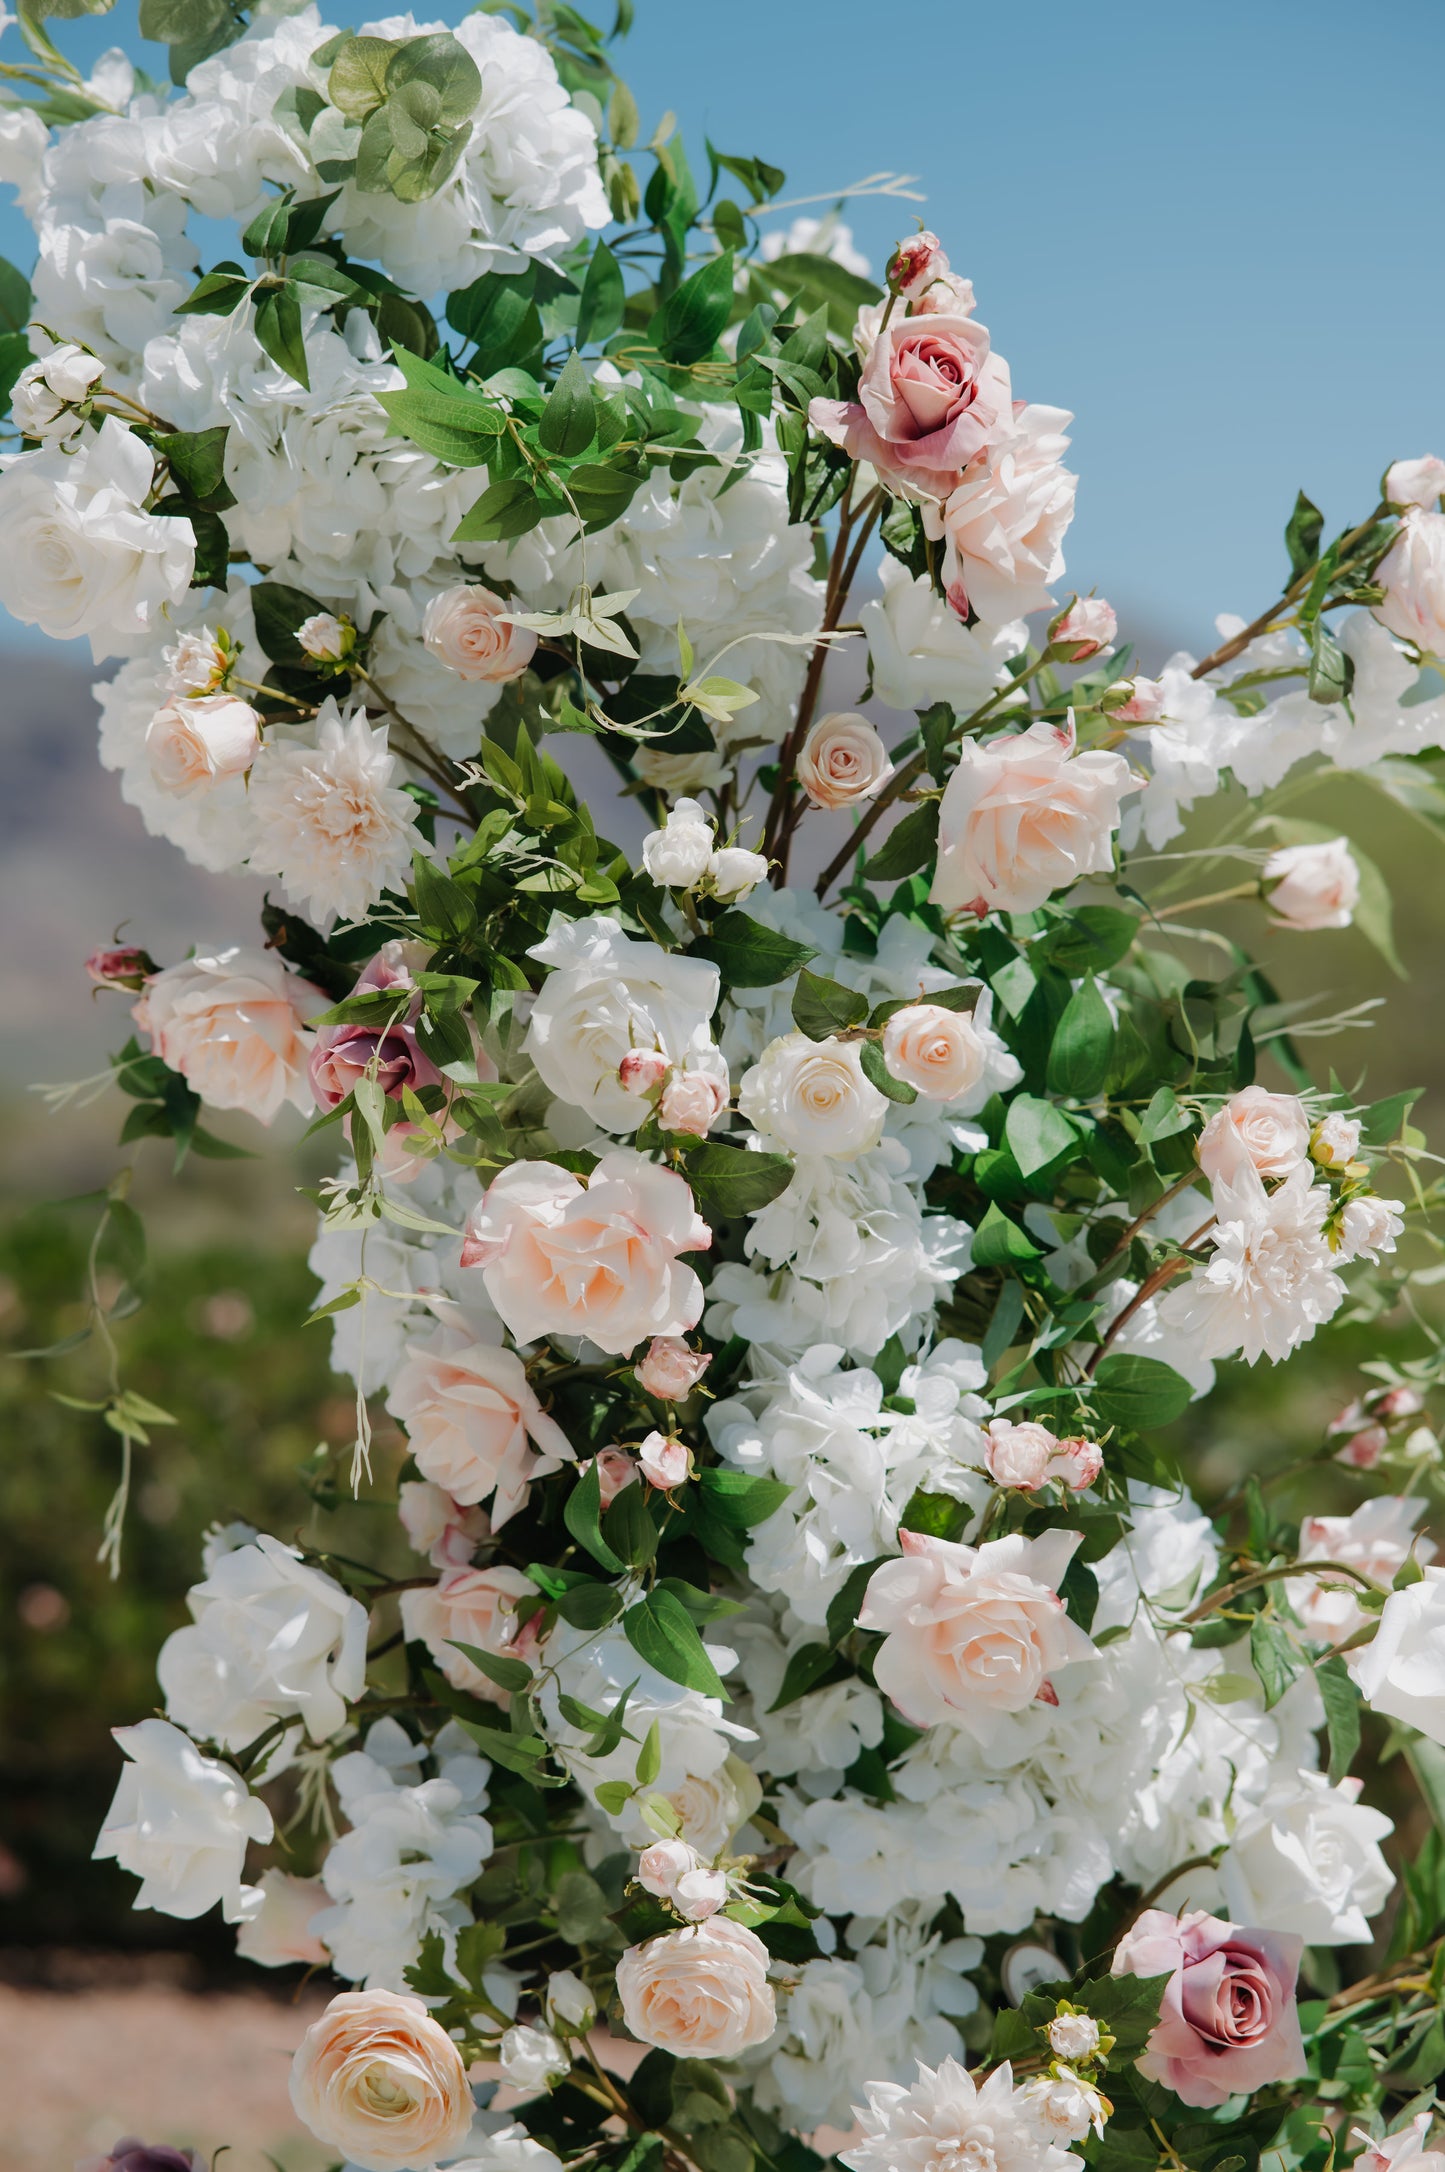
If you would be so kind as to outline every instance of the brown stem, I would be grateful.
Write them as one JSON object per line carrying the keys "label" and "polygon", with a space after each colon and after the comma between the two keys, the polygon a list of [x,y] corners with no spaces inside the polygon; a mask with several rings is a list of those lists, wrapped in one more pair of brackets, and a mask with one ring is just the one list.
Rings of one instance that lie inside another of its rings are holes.
{"label": "brown stem", "polygon": [[1112,1322],[1086,1367],[1085,1378],[1093,1378],[1102,1360],[1122,1329],[1144,1304],[1178,1274],[1197,1263],[1186,1255],[1179,1255],[1164,1262],[1150,1274]]}
{"label": "brown stem", "polygon": [[1215,1860],[1214,1855],[1205,1853],[1192,1856],[1172,1867],[1145,1892],[1126,1921],[1119,1934],[1120,1940],[1143,1913],[1147,1911],[1177,1880],[1196,1868],[1212,1868]]}
{"label": "brown stem", "polygon": [[1380,1588],[1369,1577],[1341,1562],[1308,1560],[1282,1564],[1255,1571],[1236,1579],[1202,1601],[1181,1620],[1186,1624],[1196,1622],[1227,1605],[1235,1598],[1274,1581],[1304,1575],[1338,1575],[1347,1577],[1366,1590],[1376,1591]]}
{"label": "brown stem", "polygon": [[420,731],[400,710],[391,697],[363,667],[352,665],[352,675],[360,679],[382,707],[414,744],[409,757],[465,817],[470,824],[475,822],[474,810],[458,792],[447,775],[441,756]]}
{"label": "brown stem", "polygon": [[[1289,585],[1279,599],[1239,632],[1220,645],[1192,670],[1191,677],[1198,680],[1242,652],[1257,636],[1270,630],[1278,616],[1304,595],[1312,582],[1316,568],[1310,567]],[[1392,509],[1382,501],[1367,519],[1343,538],[1339,548],[1341,566],[1351,549],[1382,517],[1387,517]]]}
{"label": "brown stem", "polygon": [[1100,1271],[1120,1254],[1126,1252],[1134,1237],[1172,1200],[1197,1182],[1200,1172],[1197,1168],[1192,1168],[1158,1196],[1155,1201],[1130,1223],[1110,1252],[1100,1264]]}
{"label": "brown stem", "polygon": [[876,825],[884,811],[901,796],[923,771],[926,763],[926,754],[919,752],[897,771],[884,789],[860,816],[845,842],[818,878],[816,894],[821,898],[853,859],[859,846]]}
{"label": "brown stem", "polygon": [[[784,821],[789,808],[796,759],[816,706],[829,646],[824,636],[834,631],[841,610],[843,573],[848,561],[849,541],[856,515],[851,505],[851,490],[857,473],[855,465],[841,504],[838,532],[830,560],[820,632],[811,655],[795,719],[779,750],[777,780],[771,797],[760,850],[772,858],[782,847]],[[785,854],[770,876],[773,887],[781,887],[786,878]]]}

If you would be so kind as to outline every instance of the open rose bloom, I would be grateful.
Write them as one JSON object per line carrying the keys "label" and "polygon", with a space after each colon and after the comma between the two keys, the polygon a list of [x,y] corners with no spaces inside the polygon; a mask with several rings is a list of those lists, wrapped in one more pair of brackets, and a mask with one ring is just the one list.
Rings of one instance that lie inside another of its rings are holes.
{"label": "open rose bloom", "polygon": [[1140,1916],[1115,1951],[1114,1974],[1154,1975],[1172,1971],[1156,2028],[1138,2065],[1144,2077],[1162,2081],[1188,2104],[1206,2109],[1271,2082],[1295,2079],[1306,2066],[1294,1993],[1302,1946],[1300,1938],[1236,1927],[1197,1910],[1177,1919],[1153,1908]]}

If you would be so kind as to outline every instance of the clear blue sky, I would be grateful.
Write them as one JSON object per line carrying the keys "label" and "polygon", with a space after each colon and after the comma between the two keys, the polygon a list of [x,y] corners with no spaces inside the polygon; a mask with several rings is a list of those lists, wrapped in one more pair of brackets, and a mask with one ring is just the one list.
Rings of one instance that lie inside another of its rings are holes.
{"label": "clear blue sky", "polygon": [[[638,24],[623,53],[647,131],[670,106],[700,158],[704,131],[725,151],[756,152],[788,168],[788,195],[838,188],[874,168],[913,169],[928,200],[920,210],[976,285],[980,315],[1011,362],[1016,393],[1073,409],[1081,498],[1069,549],[1070,585],[1095,586],[1158,627],[1200,641],[1217,609],[1255,610],[1275,590],[1283,561],[1280,533],[1297,487],[1306,486],[1334,524],[1362,516],[1390,457],[1445,449],[1445,293],[1438,90],[1445,58],[1445,13],[1436,0],[1162,0],[1038,0],[986,8],[936,0],[638,0]],[[130,0],[107,18],[58,25],[57,39],[80,61],[134,34]],[[859,201],[848,216],[876,265],[913,218],[908,206]],[[28,263],[28,232],[13,212],[0,217],[0,251]],[[368,9],[347,0],[328,19],[359,23]]]}

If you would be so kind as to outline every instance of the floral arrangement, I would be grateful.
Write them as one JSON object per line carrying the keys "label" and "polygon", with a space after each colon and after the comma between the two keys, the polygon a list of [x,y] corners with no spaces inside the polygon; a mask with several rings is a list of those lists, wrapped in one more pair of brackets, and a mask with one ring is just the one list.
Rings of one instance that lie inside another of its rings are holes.
{"label": "floral arrangement", "polygon": [[[778,168],[642,127],[606,36],[558,0],[350,30],[211,0],[142,0],[141,30],[171,48],[169,89],[112,54],[84,81],[24,0],[0,155],[39,241],[33,278],[4,269],[3,603],[103,661],[100,756],[151,830],[203,866],[267,879],[262,936],[157,960],[118,941],[88,962],[136,1028],[109,1068],[136,1151],[234,1154],[203,1118],[299,1109],[336,1140],[312,1264],[357,1415],[349,1467],[319,1453],[304,1532],[219,1528],[158,1668],[163,1711],[116,1730],[124,1769],[96,1851],[140,1880],[136,1906],[231,1921],[243,1956],[341,1985],[296,2054],[295,2109],[340,2163],[365,2172],[811,2172],[835,2150],[850,2172],[1441,2171],[1432,2090],[1445,2064],[1445,1572],[1419,1527],[1442,1467],[1424,1406],[1441,1358],[1379,1363],[1304,1470],[1351,1512],[1291,1518],[1257,1477],[1203,1511],[1160,1435],[1228,1361],[1282,1363],[1342,1309],[1380,1319],[1429,1261],[1430,1163],[1405,1094],[1371,1102],[1300,1050],[1342,1022],[1281,1002],[1257,963],[1198,916],[1227,897],[1307,937],[1355,922],[1391,957],[1387,891],[1355,844],[1281,813],[1281,788],[1334,767],[1415,805],[1445,738],[1445,462],[1397,462],[1373,511],[1332,540],[1301,494],[1280,597],[1151,678],[1134,669],[1107,602],[1062,592],[1068,414],[1024,400],[935,235],[909,233],[875,283],[834,210],[792,219]],[[144,1295],[144,1239],[124,1168],[101,1201],[89,1292],[95,1402],[124,1459],[103,1553],[120,1573],[130,1468],[167,1415],[124,1383],[124,1319]],[[381,1402],[406,1434],[391,1536],[366,1561],[331,1549],[324,1513],[348,1489],[390,1499],[368,1412]],[[1424,1807],[1408,1853],[1361,1783],[1394,1754]],[[1170,850],[1189,809],[1229,789],[1208,845]],[[133,2172],[194,2161],[128,2138],[106,2162]],[[234,254],[204,265],[196,222],[233,221]]]}

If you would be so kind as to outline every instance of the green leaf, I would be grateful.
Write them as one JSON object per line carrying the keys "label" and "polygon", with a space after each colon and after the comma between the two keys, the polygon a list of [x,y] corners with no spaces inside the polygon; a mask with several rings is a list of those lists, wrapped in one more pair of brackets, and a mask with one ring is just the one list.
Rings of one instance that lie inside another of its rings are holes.
{"label": "green leaf", "polygon": [[412,888],[418,916],[424,928],[444,940],[454,941],[469,935],[476,925],[477,913],[472,896],[423,853],[414,855]]}
{"label": "green leaf", "polygon": [[28,326],[32,310],[32,297],[30,285],[24,274],[7,259],[0,257],[0,334],[23,334]]}
{"label": "green leaf", "polygon": [[388,97],[410,84],[423,85],[437,97],[434,125],[454,126],[469,119],[477,107],[482,92],[482,78],[474,58],[449,31],[422,34],[403,43],[390,60],[385,80]]}
{"label": "green leaf", "polygon": [[1332,1786],[1347,1776],[1360,1741],[1360,1694],[1343,1659],[1333,1655],[1314,1669],[1324,1709],[1329,1751],[1328,1775]]}
{"label": "green leaf", "polygon": [[798,1647],[789,1657],[778,1693],[767,1711],[776,1712],[796,1701],[814,1687],[834,1664],[834,1648],[826,1642],[809,1642]]}
{"label": "green leaf", "polygon": [[1048,1100],[1020,1093],[1010,1102],[1005,1123],[1005,1140],[1022,1174],[1026,1179],[1056,1162],[1080,1144],[1078,1127],[1065,1113]]}
{"label": "green leaf", "polygon": [[1301,1663],[1285,1630],[1275,1618],[1259,1612],[1253,1617],[1250,1630],[1250,1647],[1251,1661],[1262,1688],[1265,1708],[1270,1709],[1279,1702],[1299,1672]]}
{"label": "green leaf", "polygon": [[917,1089],[897,1078],[889,1071],[880,1045],[873,1041],[864,1041],[860,1048],[860,1067],[865,1077],[889,1100],[901,1104],[913,1103],[918,1097]]}
{"label": "green leaf", "polygon": [[1115,2041],[1109,2056],[1110,2069],[1117,2070],[1129,2066],[1143,2049],[1158,2020],[1162,1999],[1173,1976],[1167,1972],[1147,1977],[1129,1974],[1096,1978],[1069,1993],[1070,2002],[1090,2014]]}
{"label": "green leaf", "polygon": [[1425,1089],[1408,1089],[1375,1103],[1362,1110],[1360,1118],[1362,1143],[1373,1148],[1383,1148],[1397,1139],[1405,1120]]}
{"label": "green leaf", "polygon": [[598,1629],[615,1619],[622,1609],[622,1600],[613,1586],[599,1582],[590,1582],[573,1586],[554,1602],[559,1616],[571,1626],[587,1630]]}
{"label": "green leaf", "polygon": [[863,1022],[868,1017],[869,1003],[865,995],[834,980],[813,973],[805,968],[799,972],[791,1007],[793,1022],[810,1040],[820,1042]]}
{"label": "green leaf", "polygon": [[536,267],[514,277],[488,273],[467,288],[450,294],[447,303],[447,318],[461,336],[473,342],[477,350],[472,367],[485,379],[504,367],[518,365],[535,353],[542,341],[542,323],[534,302]]}
{"label": "green leaf", "polygon": [[1049,1091],[1079,1101],[1090,1101],[1104,1089],[1112,1060],[1116,1029],[1110,1009],[1090,972],[1072,996],[1056,1028],[1048,1056],[1047,1083]]}
{"label": "green leaf", "polygon": [[627,1565],[602,1536],[600,1525],[601,1502],[599,1474],[595,1458],[574,1485],[564,1504],[563,1521],[571,1536],[610,1572],[621,1573]]}
{"label": "green leaf", "polygon": [[216,511],[224,510],[237,503],[225,480],[225,451],[230,426],[222,424],[196,433],[167,433],[158,435],[154,441],[155,448],[168,461],[174,481],[183,494]]}
{"label": "green leaf", "polygon": [[623,1632],[638,1655],[665,1678],[729,1703],[730,1698],[685,1607],[670,1593],[659,1589],[628,1610],[622,1619]]}
{"label": "green leaf", "polygon": [[727,250],[709,261],[680,285],[651,321],[649,335],[667,360],[683,367],[699,362],[711,352],[729,320],[733,303],[733,253]]}
{"label": "green leaf", "polygon": [[264,351],[284,372],[305,389],[311,389],[303,339],[300,304],[294,283],[287,281],[279,285],[260,289],[255,298],[253,327],[257,341]]}
{"label": "green leaf", "polygon": [[1353,679],[1353,660],[1345,654],[1325,619],[1321,616],[1316,618],[1311,629],[1311,647],[1307,678],[1307,689],[1311,699],[1322,704],[1339,704],[1349,695]]}
{"label": "green leaf", "polygon": [[790,977],[817,954],[815,946],[797,942],[758,922],[742,910],[729,910],[714,921],[706,939],[694,945],[692,954],[717,965],[725,983],[732,987],[767,987]]}
{"label": "green leaf", "polygon": [[725,1220],[759,1211],[785,1190],[795,1171],[791,1156],[751,1150],[719,1140],[707,1140],[691,1150],[685,1162],[685,1174],[700,1208],[709,1219]]}
{"label": "green leaf", "polygon": [[661,1768],[661,1749],[659,1723],[655,1718],[651,1724],[637,1756],[635,1768],[635,1777],[639,1786],[648,1787],[656,1780]]}
{"label": "green leaf", "polygon": [[373,36],[351,36],[340,49],[331,67],[326,89],[329,101],[351,120],[363,121],[385,101],[388,69],[398,50],[396,41]]}
{"label": "green leaf", "polygon": [[937,801],[929,801],[904,816],[888,834],[881,846],[866,862],[864,873],[869,880],[892,882],[901,880],[923,868],[934,855],[938,837],[939,807]]}
{"label": "green leaf", "polygon": [[269,260],[280,257],[286,250],[291,220],[291,206],[288,197],[280,196],[267,200],[242,233],[242,247],[252,256]]}
{"label": "green leaf", "polygon": [[769,282],[801,295],[809,304],[827,306],[830,329],[846,338],[851,332],[860,306],[879,300],[880,290],[873,282],[852,272],[834,259],[809,252],[791,252],[769,261],[763,273]]}
{"label": "green leaf", "polygon": [[1164,1362],[1134,1353],[1110,1353],[1100,1363],[1092,1382],[1092,1400],[1104,1423],[1142,1432],[1168,1423],[1181,1414],[1193,1398],[1190,1383]]}
{"label": "green leaf", "polygon": [[1140,924],[1138,915],[1111,907],[1084,906],[1059,915],[1047,936],[1034,947],[1033,955],[1045,957],[1049,964],[1073,979],[1088,971],[1103,972],[1126,955],[1137,934]]}
{"label": "green leaf", "polygon": [[405,391],[378,393],[378,401],[400,433],[437,458],[454,467],[480,467],[488,461],[505,429],[505,410],[430,363],[404,349],[393,349],[394,358],[406,379]]}
{"label": "green leaf", "polygon": [[620,1559],[623,1565],[635,1569],[645,1567],[655,1555],[659,1542],[659,1528],[650,1511],[651,1489],[642,1482],[624,1488],[607,1509],[601,1520],[601,1534],[604,1542]]}
{"label": "green leaf", "polygon": [[855,1627],[867,1588],[873,1575],[887,1557],[879,1557],[854,1567],[828,1605],[825,1627],[829,1642],[836,1646],[844,1640]]}
{"label": "green leaf", "polygon": [[318,601],[304,592],[282,583],[260,582],[250,589],[257,640],[264,653],[272,662],[292,664],[305,663],[305,656],[295,637],[299,625],[323,608]]}
{"label": "green leaf", "polygon": [[0,333],[0,417],[9,413],[15,384],[19,376],[33,359],[25,333]]}
{"label": "green leaf", "polygon": [[231,315],[250,292],[252,280],[240,271],[221,268],[205,274],[185,300],[175,305],[176,314],[196,314]]}
{"label": "green leaf", "polygon": [[1324,524],[1323,515],[1304,492],[1300,491],[1285,531],[1285,540],[1292,576],[1296,579],[1311,569],[1318,560],[1319,546]]}
{"label": "green leaf", "polygon": [[527,532],[541,520],[545,509],[531,481],[516,476],[493,483],[484,491],[453,532],[453,541],[476,542],[508,540]]}
{"label": "green leaf", "polygon": [[549,396],[538,425],[538,441],[544,450],[562,459],[574,459],[586,451],[596,435],[596,408],[587,369],[574,348]]}
{"label": "green leaf", "polygon": [[626,299],[623,276],[616,258],[605,242],[598,240],[589,263],[582,288],[576,332],[577,345],[581,347],[593,342],[606,342],[622,325]]}
{"label": "green leaf", "polygon": [[732,1529],[750,1529],[772,1517],[794,1490],[786,1481],[716,1465],[698,1473],[697,1483],[707,1499],[711,1513]]}
{"label": "green leaf", "polygon": [[1042,1256],[1041,1249],[1023,1229],[1006,1217],[995,1202],[990,1205],[975,1233],[972,1254],[975,1267],[1003,1267],[1036,1261]]}
{"label": "green leaf", "polygon": [[514,1694],[524,1692],[532,1685],[533,1670],[523,1661],[495,1653],[479,1647],[453,1639],[447,1640],[485,1675],[500,1687]]}

